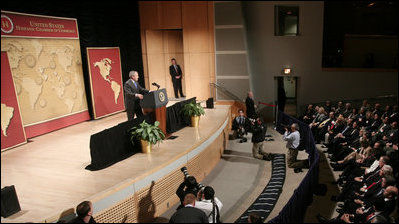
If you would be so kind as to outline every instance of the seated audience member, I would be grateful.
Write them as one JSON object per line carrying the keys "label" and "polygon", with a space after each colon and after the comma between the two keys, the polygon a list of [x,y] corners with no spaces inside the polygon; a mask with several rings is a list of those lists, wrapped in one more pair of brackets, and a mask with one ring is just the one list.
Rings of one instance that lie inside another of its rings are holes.
{"label": "seated audience member", "polygon": [[375,113],[374,115],[374,119],[372,121],[371,125],[367,128],[365,129],[370,132],[376,131],[381,124],[382,122],[380,118],[378,113]]}
{"label": "seated audience member", "polygon": [[383,112],[382,112],[381,108],[381,104],[377,103],[376,103],[373,110],[372,109],[372,113],[373,115],[378,114],[379,118],[381,116]]}
{"label": "seated audience member", "polygon": [[395,121],[398,121],[398,105],[395,105],[394,107],[393,105],[393,109],[391,115],[389,117],[389,123],[391,123]]}
{"label": "seated audience member", "polygon": [[395,121],[391,123],[390,126],[391,127],[385,135],[383,135],[382,140],[387,147],[389,147],[393,145],[398,143],[398,126],[396,121]]}
{"label": "seated audience member", "polygon": [[372,141],[371,142],[373,143],[377,141],[382,140],[383,136],[387,135],[391,127],[388,122],[389,118],[390,117],[385,117],[380,125],[375,131],[371,132],[372,137]]}
{"label": "seated audience member", "polygon": [[362,105],[359,110],[363,110],[365,112],[370,110],[370,105],[366,99],[362,101]]}
{"label": "seated audience member", "polygon": [[386,105],[384,112],[381,116],[381,119],[384,119],[386,117],[390,118],[389,117],[392,113],[392,107],[390,105]]}
{"label": "seated audience member", "polygon": [[169,221],[169,223],[208,223],[208,218],[205,213],[201,210],[197,208],[195,208],[196,197],[193,193],[189,193],[185,195],[183,202],[183,207],[177,210],[172,216]]}
{"label": "seated audience member", "polygon": [[361,119],[359,119],[359,122],[361,122],[361,127],[365,127],[367,130],[371,125],[371,124],[373,121],[372,113],[369,111],[368,110],[365,114],[365,117]]}
{"label": "seated audience member", "polygon": [[263,223],[262,217],[258,216],[260,215],[254,212],[253,212],[249,214],[248,217],[248,223]]}
{"label": "seated audience member", "polygon": [[197,200],[195,203],[195,208],[197,208],[205,212],[205,213],[209,220],[209,223],[220,223],[220,209],[221,211],[223,205],[220,200],[216,197],[215,196],[215,192],[213,188],[209,186],[208,186],[204,188],[203,192],[199,191],[197,196]]}
{"label": "seated audience member", "polygon": [[342,113],[343,114],[345,118],[349,118],[348,117],[352,112],[352,110],[351,103],[347,103],[346,102],[345,107]]}
{"label": "seated audience member", "polygon": [[315,118],[313,120],[309,125],[314,136],[316,136],[316,133],[318,125],[326,119],[327,117],[325,113],[325,111],[323,107],[319,107],[319,109],[316,114]]}
{"label": "seated audience member", "polygon": [[331,103],[328,99],[325,103],[324,108],[326,113],[330,113],[332,110]]}
{"label": "seated audience member", "polygon": [[316,143],[320,143],[323,139],[324,141],[324,137],[332,123],[335,120],[334,113],[332,110],[329,114],[328,118],[326,119],[317,126],[316,135],[314,136]]}
{"label": "seated audience member", "polygon": [[313,119],[314,119],[313,116],[315,112],[313,108],[313,104],[309,104],[305,112],[301,117],[302,121],[307,124],[310,124]]}
{"label": "seated audience member", "polygon": [[346,122],[342,114],[340,115],[339,115],[336,121],[332,123],[327,132],[325,136],[325,142],[324,144],[328,146],[328,145],[331,141],[338,133],[342,132],[346,125]]}
{"label": "seated audience member", "polygon": [[239,109],[239,116],[235,117],[232,124],[233,136],[234,139],[238,138],[242,138],[247,134],[248,124],[249,121],[248,120],[244,115],[244,111],[241,109]]}
{"label": "seated audience member", "polygon": [[341,113],[343,116],[344,106],[343,108],[343,103],[344,102],[340,101],[337,103],[337,107],[335,109],[335,116],[338,117]]}
{"label": "seated audience member", "polygon": [[356,108],[353,108],[351,113],[347,116],[348,119],[352,119],[357,121],[358,117],[358,113]]}
{"label": "seated audience member", "polygon": [[93,206],[91,202],[89,201],[84,201],[80,203],[76,208],[77,217],[69,222],[72,223],[96,223],[96,222],[92,216],[93,212]]}

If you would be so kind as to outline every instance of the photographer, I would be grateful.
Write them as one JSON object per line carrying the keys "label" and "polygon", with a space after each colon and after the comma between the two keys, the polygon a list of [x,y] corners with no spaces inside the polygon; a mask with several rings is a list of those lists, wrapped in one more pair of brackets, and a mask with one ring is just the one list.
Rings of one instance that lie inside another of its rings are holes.
{"label": "photographer", "polygon": [[213,188],[209,186],[206,186],[203,191],[199,191],[197,196],[197,200],[194,207],[204,211],[209,220],[209,223],[220,223],[220,209],[221,209],[223,205],[220,200],[216,197],[214,196],[215,192]]}
{"label": "photographer", "polygon": [[203,185],[198,184],[195,177],[189,175],[186,167],[184,167],[180,169],[183,173],[185,177],[183,182],[181,183],[176,191],[177,196],[180,198],[181,204],[177,209],[183,207],[183,203],[185,195],[189,193],[196,195],[202,186]]}
{"label": "photographer", "polygon": [[297,123],[293,123],[290,127],[290,131],[287,126],[286,128],[285,126],[285,132],[283,136],[283,140],[287,141],[287,142],[286,146],[288,150],[287,155],[287,163],[289,168],[294,168],[294,173],[302,172],[302,168],[308,168],[309,166],[308,160],[297,160],[298,151],[298,147],[300,143],[300,138],[299,127]]}
{"label": "photographer", "polygon": [[261,159],[269,161],[273,158],[273,154],[264,152],[263,149],[263,143],[265,139],[266,129],[260,118],[256,118],[256,120],[250,119],[251,121],[251,127],[249,128],[252,133],[252,140],[253,146],[252,150],[254,158]]}

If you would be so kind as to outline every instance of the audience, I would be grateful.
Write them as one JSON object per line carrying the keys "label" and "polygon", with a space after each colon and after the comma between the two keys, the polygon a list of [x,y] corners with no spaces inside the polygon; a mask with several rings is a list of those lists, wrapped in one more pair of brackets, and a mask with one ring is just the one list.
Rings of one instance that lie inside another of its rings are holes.
{"label": "audience", "polygon": [[[342,101],[338,102],[337,107],[332,108],[328,118],[318,120],[319,126],[313,125],[314,121],[309,123],[317,143],[323,143],[322,147],[328,148],[324,152],[328,154],[333,170],[341,172],[338,179],[332,183],[340,185],[340,193],[330,199],[339,202],[337,211],[339,215],[330,220],[318,214],[317,219],[322,223],[346,222],[369,222],[377,223],[393,221],[392,214],[397,205],[398,185],[398,137],[397,116],[398,106],[386,105],[383,111],[381,103],[376,103],[371,108],[367,100],[363,100],[362,105],[358,108],[352,107],[350,102],[346,103],[344,109]],[[304,120],[304,116],[300,117]]]}

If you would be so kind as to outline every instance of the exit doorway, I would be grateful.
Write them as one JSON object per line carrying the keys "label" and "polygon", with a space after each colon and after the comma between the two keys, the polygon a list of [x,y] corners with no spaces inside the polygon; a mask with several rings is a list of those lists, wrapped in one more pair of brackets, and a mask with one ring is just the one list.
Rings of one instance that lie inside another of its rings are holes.
{"label": "exit doorway", "polygon": [[282,111],[287,114],[296,117],[297,113],[297,78],[299,77],[289,76],[275,76],[274,79],[274,93],[275,105],[278,107],[275,107],[275,119],[273,120],[276,120],[277,116],[277,112],[278,110]]}

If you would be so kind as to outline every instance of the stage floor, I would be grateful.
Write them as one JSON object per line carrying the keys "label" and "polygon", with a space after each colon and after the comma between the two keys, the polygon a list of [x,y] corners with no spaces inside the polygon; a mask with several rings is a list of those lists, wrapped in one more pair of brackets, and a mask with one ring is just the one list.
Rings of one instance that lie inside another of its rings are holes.
{"label": "stage floor", "polygon": [[105,169],[97,171],[89,171],[84,168],[91,163],[89,144],[91,135],[116,125],[127,120],[125,111],[120,113],[97,120],[92,120],[78,124],[30,139],[29,143],[1,153],[1,187],[15,185],[16,190],[22,211],[7,218],[1,218],[1,222],[40,222],[69,208],[75,208],[77,204],[84,200],[90,200],[127,181],[139,180],[158,170],[210,137],[225,122],[231,106],[216,105],[214,109],[206,109],[206,114],[200,120],[199,129],[188,127],[174,133],[178,138],[171,140],[166,140],[158,146],[153,147],[153,154],[136,154]]}

